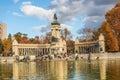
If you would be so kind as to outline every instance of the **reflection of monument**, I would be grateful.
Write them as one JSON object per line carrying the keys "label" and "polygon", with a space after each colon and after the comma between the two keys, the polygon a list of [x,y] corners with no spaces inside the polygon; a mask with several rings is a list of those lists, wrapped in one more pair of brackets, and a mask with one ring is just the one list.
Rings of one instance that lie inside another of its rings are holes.
{"label": "reflection of monument", "polygon": [[24,78],[28,79],[34,76],[35,79],[36,77],[35,78],[36,74],[36,63],[34,62],[30,62],[32,63],[13,63],[13,79],[17,80],[21,79],[19,80],[24,80]]}
{"label": "reflection of monument", "polygon": [[55,73],[54,74],[57,79],[55,80],[66,80],[67,78],[67,73],[68,75],[67,66],[68,68],[67,63],[66,61],[56,61],[54,64],[54,69]]}
{"label": "reflection of monument", "polygon": [[37,62],[23,63],[24,62],[20,63],[13,63],[13,68],[11,67],[13,70],[13,79],[16,80],[27,80],[31,79],[36,80],[49,80],[47,79],[52,80],[67,80],[68,72],[68,66],[67,61],[52,61],[50,62],[43,62],[35,63]]}
{"label": "reflection of monument", "polygon": [[106,61],[108,60],[102,60],[100,63],[100,76],[101,80],[106,80]]}

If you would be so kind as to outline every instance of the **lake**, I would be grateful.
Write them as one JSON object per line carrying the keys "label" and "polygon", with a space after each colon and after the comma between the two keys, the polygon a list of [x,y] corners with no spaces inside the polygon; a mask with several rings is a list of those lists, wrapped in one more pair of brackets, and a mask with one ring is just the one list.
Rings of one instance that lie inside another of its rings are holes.
{"label": "lake", "polygon": [[0,80],[120,80],[120,59],[114,59],[110,60],[105,60],[89,61],[91,62],[82,60],[80,61],[50,61],[32,62],[23,62],[5,63],[0,63]]}

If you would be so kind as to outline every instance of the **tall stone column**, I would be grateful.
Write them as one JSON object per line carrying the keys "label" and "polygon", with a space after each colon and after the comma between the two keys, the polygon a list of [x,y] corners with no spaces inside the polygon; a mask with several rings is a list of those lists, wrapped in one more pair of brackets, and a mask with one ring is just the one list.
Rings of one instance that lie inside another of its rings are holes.
{"label": "tall stone column", "polygon": [[99,52],[105,52],[105,44],[104,35],[101,33],[99,37]]}
{"label": "tall stone column", "polygon": [[18,42],[14,39],[12,43],[12,50],[14,53],[14,55],[19,55],[18,50]]}

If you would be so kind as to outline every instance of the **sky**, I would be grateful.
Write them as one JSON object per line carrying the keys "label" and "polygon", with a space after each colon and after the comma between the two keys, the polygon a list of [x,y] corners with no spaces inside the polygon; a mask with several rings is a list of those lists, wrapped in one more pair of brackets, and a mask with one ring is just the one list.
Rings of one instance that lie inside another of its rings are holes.
{"label": "sky", "polygon": [[45,32],[49,32],[50,30],[50,25],[53,20],[53,16],[55,12],[56,13],[58,17],[58,21],[61,23],[61,27],[63,28],[67,27],[71,32],[73,36],[73,38],[75,38],[79,35],[77,33],[79,29],[81,29],[85,27],[100,27],[101,23],[101,22],[105,21],[105,17],[104,16],[107,11],[114,7],[117,2],[120,1],[120,0],[0,0],[0,23],[6,23],[7,27],[7,36],[10,32],[12,35],[18,32],[19,32],[27,34],[29,35],[27,36],[31,38],[35,36],[40,36],[45,34]]}

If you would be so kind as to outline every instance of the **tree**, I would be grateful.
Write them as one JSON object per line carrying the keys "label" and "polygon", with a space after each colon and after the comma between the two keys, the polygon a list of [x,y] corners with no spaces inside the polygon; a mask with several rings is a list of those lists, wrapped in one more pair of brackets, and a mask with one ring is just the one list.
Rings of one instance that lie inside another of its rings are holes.
{"label": "tree", "polygon": [[80,38],[83,38],[81,39],[87,41],[92,40],[93,31],[92,28],[88,27],[84,27],[84,28],[78,30],[78,32],[77,32],[80,36]]}
{"label": "tree", "polygon": [[51,32],[47,32],[45,38],[45,43],[50,43],[51,41]]}
{"label": "tree", "polygon": [[119,30],[120,32],[120,5],[119,7],[115,7],[109,11],[107,12],[105,16],[107,21],[111,26],[112,29],[116,31],[115,33],[119,35],[120,34]]}
{"label": "tree", "polygon": [[0,55],[2,55],[3,49],[3,44],[0,38]]}
{"label": "tree", "polygon": [[69,28],[65,28],[61,30],[61,36],[66,40],[73,38],[72,37],[71,32],[67,29]]}
{"label": "tree", "polygon": [[[112,33],[112,28],[111,28],[109,23],[105,22],[103,22],[102,25],[101,30],[105,37],[106,42],[105,40],[106,46],[107,51],[118,51],[119,49],[117,37],[113,31]],[[113,43],[113,44],[112,45],[112,43]]]}
{"label": "tree", "polygon": [[5,39],[3,41],[4,51],[3,55],[4,53],[4,57],[5,56],[9,55],[6,53],[12,52],[12,39],[10,38]]}
{"label": "tree", "polygon": [[12,38],[12,35],[10,34],[9,33],[8,38]]}
{"label": "tree", "polygon": [[111,27],[112,31],[116,37],[118,42],[119,48],[119,52],[120,50],[120,2],[118,2],[115,6],[115,7],[108,11],[105,16],[107,22],[110,26],[108,27]]}
{"label": "tree", "polygon": [[67,52],[70,53],[72,52],[73,54],[74,50],[74,41],[69,39],[69,40],[66,41],[67,47]]}
{"label": "tree", "polygon": [[15,39],[19,42],[17,43],[30,43],[30,41],[27,36],[28,35],[20,32],[19,32],[15,34],[14,35]]}
{"label": "tree", "polygon": [[94,41],[98,40],[98,38],[100,34],[101,32],[102,34],[101,29],[102,28],[94,28],[93,31],[92,40]]}
{"label": "tree", "polygon": [[15,38],[23,36],[22,35],[22,33],[20,32],[16,33],[14,36]]}

